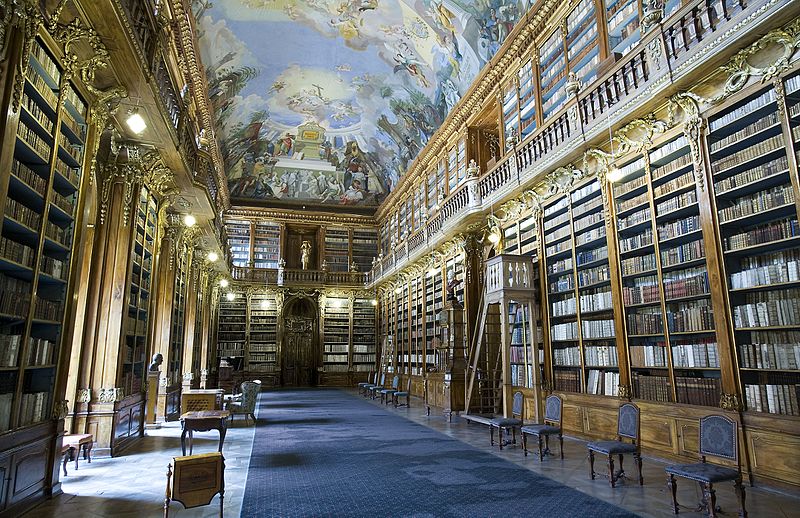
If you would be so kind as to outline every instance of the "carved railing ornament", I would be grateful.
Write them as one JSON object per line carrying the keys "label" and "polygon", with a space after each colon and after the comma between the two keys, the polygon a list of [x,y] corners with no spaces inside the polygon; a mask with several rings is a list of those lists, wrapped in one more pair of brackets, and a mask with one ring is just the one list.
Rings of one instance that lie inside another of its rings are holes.
{"label": "carved railing ornament", "polygon": [[76,401],[80,403],[91,403],[91,392],[92,392],[90,388],[81,388],[77,390],[76,397]]}
{"label": "carved railing ornament", "polygon": [[68,415],[69,411],[68,401],[64,400],[55,400],[53,405],[52,414],[52,419],[57,421],[64,419]]}
{"label": "carved railing ornament", "polygon": [[632,397],[632,391],[630,385],[618,385],[618,399],[630,401]]}
{"label": "carved railing ornament", "polygon": [[742,411],[742,404],[739,395],[735,394],[723,393],[720,400],[719,405],[721,409],[732,411]]}
{"label": "carved railing ornament", "polygon": [[28,57],[31,53],[35,38],[44,22],[44,18],[41,10],[37,2],[33,0],[12,0],[8,6],[9,10],[14,12],[11,16],[11,21],[17,25],[22,27],[23,35],[22,55],[17,61],[17,73],[13,87],[11,104],[13,112],[18,112],[20,106],[24,85],[25,79],[30,63]]}
{"label": "carved railing ornament", "polygon": [[124,389],[117,387],[110,388],[100,388],[99,391],[98,402],[103,403],[113,403],[122,400],[124,396]]}

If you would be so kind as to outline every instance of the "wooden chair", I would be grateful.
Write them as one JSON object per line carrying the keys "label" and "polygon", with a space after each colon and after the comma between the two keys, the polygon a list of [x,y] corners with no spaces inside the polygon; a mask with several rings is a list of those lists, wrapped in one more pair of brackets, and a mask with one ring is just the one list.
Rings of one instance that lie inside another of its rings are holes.
{"label": "wooden chair", "polygon": [[397,391],[392,394],[392,400],[395,408],[399,407],[399,400],[404,397],[406,400],[405,406],[410,407],[410,395],[411,381],[411,377],[409,377],[405,391]]}
{"label": "wooden chair", "polygon": [[[560,446],[560,451],[561,459],[564,459],[563,448],[563,438],[561,425],[562,415],[562,401],[560,397],[556,395],[551,395],[546,398],[544,424],[534,424],[521,427],[522,441],[524,454],[526,457],[528,453],[527,446],[527,435],[533,435],[537,437],[538,443],[539,458],[541,462],[545,454],[550,454],[549,443],[549,435],[558,435]],[[545,440],[545,446],[543,451],[542,437],[544,436]]]}
{"label": "wooden chair", "polygon": [[[595,480],[594,461],[594,453],[601,453],[608,456],[609,476],[611,487],[615,488],[615,482],[624,476],[623,461],[623,455],[629,453],[633,454],[639,472],[639,485],[643,485],[642,466],[639,438],[640,430],[639,409],[634,403],[625,403],[618,408],[618,431],[616,440],[590,442],[588,445],[591,480]],[[619,455],[619,470],[615,473],[613,455]],[[624,438],[631,440],[631,442],[624,442]]]}
{"label": "wooden chair", "polygon": [[78,462],[82,449],[84,460],[91,464],[91,452],[93,445],[93,434],[68,434],[63,437],[62,444],[66,445],[72,448],[74,452],[75,464],[75,470],[78,470]]}
{"label": "wooden chair", "polygon": [[[699,440],[700,463],[686,464],[668,466],[665,470],[668,475],[667,485],[672,495],[672,509],[674,514],[678,514],[679,510],[677,499],[677,488],[675,476],[681,477],[696,481],[700,484],[703,494],[698,510],[705,510],[711,518],[717,517],[716,498],[713,483],[733,480],[735,492],[740,506],[739,516],[743,518],[747,517],[745,505],[745,489],[742,483],[742,475],[738,457],[738,427],[736,422],[724,415],[710,415],[700,419]],[[708,456],[716,457],[731,460],[736,464],[736,468],[706,462]]]}
{"label": "wooden chair", "polygon": [[245,415],[246,423],[248,423],[248,416],[252,418],[255,424],[256,419],[254,413],[258,395],[262,384],[250,381],[246,381],[241,384],[241,399],[228,402],[227,409],[231,414],[231,421],[233,421],[236,414]]}
{"label": "wooden chair", "polygon": [[498,429],[499,447],[501,451],[504,445],[503,434],[503,430],[511,430],[512,436],[512,444],[516,444],[516,430],[522,426],[523,422],[522,417],[524,397],[522,393],[518,391],[513,395],[512,413],[512,417],[508,418],[503,417],[495,418],[490,421],[490,444],[494,446],[494,428]]}
{"label": "wooden chair", "polygon": [[399,390],[399,385],[400,377],[396,375],[393,378],[391,388],[380,389],[380,398],[382,405],[383,403],[388,404],[391,400],[392,395]]}
{"label": "wooden chair", "polygon": [[370,372],[368,375],[368,379],[366,382],[362,382],[358,383],[359,393],[364,394],[366,387],[373,385],[377,378],[377,372]]}
{"label": "wooden chair", "polygon": [[380,383],[377,383],[368,387],[367,394],[370,398],[374,400],[377,396],[378,391],[383,389],[385,381],[386,376],[385,372],[381,374],[380,379]]}

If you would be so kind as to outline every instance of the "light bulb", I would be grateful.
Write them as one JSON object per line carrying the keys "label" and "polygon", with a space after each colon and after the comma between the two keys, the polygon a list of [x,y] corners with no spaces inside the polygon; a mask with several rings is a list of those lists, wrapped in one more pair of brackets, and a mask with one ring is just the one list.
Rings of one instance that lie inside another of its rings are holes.
{"label": "light bulb", "polygon": [[228,292],[226,295],[226,299],[229,301],[233,301],[235,298],[235,294],[232,292]]}
{"label": "light bulb", "polygon": [[264,309],[268,309],[270,305],[270,303],[269,299],[263,299],[261,303],[261,307]]}
{"label": "light bulb", "polygon": [[224,288],[228,287],[229,283],[229,281],[228,280],[223,278],[219,281],[219,285],[223,288]]}
{"label": "light bulb", "polygon": [[216,252],[212,251],[208,253],[207,258],[209,262],[216,262],[219,258],[218,254]]}
{"label": "light bulb", "polygon": [[193,227],[196,223],[197,222],[195,217],[194,216],[190,214],[186,214],[183,219],[184,223],[187,227]]}
{"label": "light bulb", "polygon": [[609,182],[615,183],[622,179],[623,174],[622,170],[615,166],[612,166],[608,172],[606,176]]}
{"label": "light bulb", "polygon": [[373,299],[369,302],[371,302],[372,306],[377,306],[378,302],[376,299]]}
{"label": "light bulb", "polygon": [[430,268],[427,273],[428,277],[434,277],[438,272],[437,268],[433,267],[434,268]]}
{"label": "light bulb", "polygon": [[488,239],[490,243],[495,244],[499,243],[501,238],[499,231],[495,228],[493,228],[491,232],[488,235]]}
{"label": "light bulb", "polygon": [[399,286],[395,288],[394,292],[399,295],[400,294],[402,293],[402,287]]}
{"label": "light bulb", "polygon": [[146,123],[143,118],[138,112],[138,108],[134,108],[134,109],[128,112],[128,118],[126,119],[126,123],[131,130],[137,135],[142,133],[147,127]]}

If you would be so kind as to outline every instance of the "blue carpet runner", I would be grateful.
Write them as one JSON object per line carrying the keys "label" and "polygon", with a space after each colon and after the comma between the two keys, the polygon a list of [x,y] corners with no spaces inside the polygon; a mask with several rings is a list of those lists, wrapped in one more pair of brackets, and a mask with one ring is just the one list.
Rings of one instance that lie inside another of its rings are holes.
{"label": "blue carpet runner", "polygon": [[433,516],[540,516],[549,518],[566,517],[631,517],[635,515],[511,463],[488,452],[474,447],[392,413],[349,393],[333,389],[267,391],[260,396],[257,425],[241,514],[246,517],[265,516],[294,517],[306,516],[367,517],[400,516],[428,517]]}

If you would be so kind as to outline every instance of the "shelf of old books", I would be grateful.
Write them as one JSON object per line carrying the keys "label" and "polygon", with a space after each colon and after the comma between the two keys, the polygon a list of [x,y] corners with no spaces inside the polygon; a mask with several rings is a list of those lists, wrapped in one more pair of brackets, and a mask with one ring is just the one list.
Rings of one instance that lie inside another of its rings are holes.
{"label": "shelf of old books", "polygon": [[527,304],[521,304],[513,301],[508,304],[508,322],[509,342],[510,381],[513,386],[534,388],[534,366],[543,362],[543,352],[539,347],[538,341],[534,344],[534,331],[536,322],[531,320],[531,315]]}
{"label": "shelf of old books", "polygon": [[400,287],[400,293],[397,293],[396,311],[397,317],[397,324],[395,346],[397,357],[398,373],[403,374],[410,374],[409,327],[409,284],[406,280]]}
{"label": "shelf of old books", "polygon": [[329,227],[325,229],[324,246],[324,255],[328,271],[337,272],[344,272],[349,271],[349,257],[350,253],[349,248],[349,229],[345,228]]}
{"label": "shelf of old books", "polygon": [[128,308],[123,325],[122,349],[121,351],[122,377],[120,385],[123,389],[126,396],[140,393],[144,382],[146,364],[149,312],[152,289],[152,274],[158,213],[156,200],[144,186],[140,190],[134,218],[133,241],[131,248],[130,270],[129,275]]}
{"label": "shelf of old books", "polygon": [[376,301],[373,299],[361,298],[355,298],[353,302],[352,360],[352,370],[355,372],[368,372],[374,370],[376,365]]}
{"label": "shelf of old books", "polygon": [[175,258],[175,280],[173,292],[173,306],[171,322],[170,348],[169,361],[167,372],[167,386],[182,383],[182,368],[183,348],[185,337],[185,320],[189,265],[187,254],[178,254]]}
{"label": "shelf of old books", "polygon": [[607,31],[609,48],[612,54],[626,55],[640,38],[639,19],[639,3],[635,0],[604,0],[606,12]]}
{"label": "shelf of old books", "polygon": [[506,141],[509,141],[516,136],[520,136],[520,118],[518,108],[518,91],[516,81],[511,81],[503,87],[502,110],[504,126],[504,133]]}
{"label": "shelf of old books", "polygon": [[251,260],[250,256],[251,252],[251,222],[244,220],[227,220],[225,224],[229,250],[231,255],[231,259],[233,266],[242,267],[247,267],[251,266]]}
{"label": "shelf of old books", "polygon": [[263,373],[278,373],[278,349],[277,332],[278,306],[275,293],[269,293],[261,292],[252,294],[248,302],[248,324],[246,366],[248,371]]}
{"label": "shelf of old books", "polygon": [[546,119],[560,108],[567,100],[564,84],[567,78],[566,60],[564,42],[561,31],[557,28],[539,49],[539,79],[542,108],[542,118]]}
{"label": "shelf of old books", "polygon": [[0,433],[46,420],[50,416],[52,394],[58,362],[73,243],[86,129],[86,106],[69,81],[62,76],[60,66],[38,38],[32,44],[20,99],[19,116],[4,205],[0,253]]}
{"label": "shelf of old books", "polygon": [[537,225],[537,217],[533,215],[529,215],[521,218],[519,222],[519,254],[532,257],[534,264],[537,264],[539,259],[539,247]]}
{"label": "shelf of old books", "polygon": [[280,234],[281,232],[279,224],[268,222],[257,222],[254,224],[253,247],[253,266],[256,268],[266,268],[277,269],[280,256]]}
{"label": "shelf of old books", "polygon": [[444,303],[444,294],[442,270],[439,266],[439,268],[431,268],[425,275],[425,357],[426,369],[437,365],[436,351],[436,347],[440,339],[441,330],[437,322],[437,316],[442,310]]}
{"label": "shelf of old books", "polygon": [[352,262],[354,262],[360,272],[367,272],[371,270],[373,260],[378,256],[378,238],[377,231],[373,229],[361,228],[355,228],[352,232]]}
{"label": "shelf of old books", "polygon": [[580,0],[573,10],[566,18],[566,37],[567,57],[570,72],[575,74],[577,79],[584,85],[591,83],[597,77],[597,66],[599,62],[598,26],[594,0]]}
{"label": "shelf of old books", "polygon": [[536,87],[533,75],[534,68],[532,60],[528,59],[520,68],[517,74],[518,86],[519,122],[520,137],[523,138],[533,132],[537,128],[536,115]]}
{"label": "shelf of old books", "polygon": [[343,296],[339,297],[329,296],[325,298],[323,326],[323,370],[328,373],[341,372],[347,372],[349,367],[350,321],[350,299]]}
{"label": "shelf of old books", "polygon": [[410,357],[410,373],[413,375],[421,375],[424,368],[425,331],[423,305],[423,282],[421,277],[417,276],[410,280]]}
{"label": "shelf of old books", "polygon": [[[247,298],[245,294],[234,291],[220,294],[218,314],[217,343],[217,358],[244,358],[247,328]],[[232,300],[229,300],[228,293],[232,294]]]}
{"label": "shelf of old books", "polygon": [[396,354],[394,350],[395,334],[397,327],[396,319],[397,313],[395,313],[397,297],[393,290],[387,290],[382,305],[383,334],[382,339],[382,364],[386,373],[395,372]]}
{"label": "shelf of old books", "polygon": [[774,86],[755,89],[709,117],[708,147],[711,163],[719,231],[723,247],[724,263],[744,402],[747,410],[777,414],[800,415],[797,402],[800,383],[800,265],[800,230],[798,226],[797,177],[790,167],[786,142],[791,142],[796,151],[800,149],[800,77],[793,74],[785,82],[789,134],[785,134]]}
{"label": "shelf of old books", "polygon": [[519,231],[518,222],[514,221],[503,226],[501,231],[502,233],[502,241],[503,253],[512,254],[519,254]]}
{"label": "shelf of old books", "polygon": [[687,139],[680,134],[670,136],[650,150],[647,157],[640,155],[631,158],[622,168],[622,179],[614,187],[616,217],[622,290],[634,398],[717,407],[721,391],[718,348],[706,261],[705,246],[702,234],[694,168]]}

